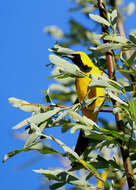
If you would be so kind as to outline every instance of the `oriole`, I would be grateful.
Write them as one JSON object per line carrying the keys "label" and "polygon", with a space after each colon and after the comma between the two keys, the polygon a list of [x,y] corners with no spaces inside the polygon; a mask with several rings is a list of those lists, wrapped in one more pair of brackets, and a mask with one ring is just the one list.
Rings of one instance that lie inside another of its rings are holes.
{"label": "oriole", "polygon": [[[82,101],[85,97],[88,99],[96,97],[96,99],[91,105],[86,107],[87,108],[82,108],[82,112],[85,116],[94,121],[96,121],[98,113],[94,111],[97,107],[99,107],[103,104],[104,100],[104,88],[91,88],[89,85],[91,81],[91,78],[89,78],[90,73],[96,77],[103,74],[103,73],[99,68],[95,66],[87,54],[83,52],[75,52],[69,55],[65,55],[65,57],[69,58],[75,64],[79,67],[82,72],[86,73],[87,76],[83,78],[76,78],[76,82],[75,80],[76,86],[76,90],[79,102],[83,102]],[[75,149],[75,152],[80,156],[87,148],[89,144],[89,142],[87,138],[85,138],[82,131],[80,131],[80,132]]]}

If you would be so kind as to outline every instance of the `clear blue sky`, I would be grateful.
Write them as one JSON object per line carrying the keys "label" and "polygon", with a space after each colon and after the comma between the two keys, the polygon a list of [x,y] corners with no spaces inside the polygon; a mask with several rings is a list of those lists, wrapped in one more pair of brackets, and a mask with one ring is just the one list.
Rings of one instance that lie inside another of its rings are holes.
{"label": "clear blue sky", "polygon": [[[50,68],[46,68],[45,64],[49,63],[48,58],[48,48],[50,48],[54,45],[55,41],[54,39],[47,36],[43,33],[43,27],[50,25],[56,25],[68,32],[68,27],[67,23],[69,16],[67,10],[71,4],[66,0],[5,0],[0,2],[0,18],[1,22],[0,37],[0,58],[1,72],[0,76],[1,86],[1,99],[0,97],[1,105],[1,124],[0,143],[1,151],[0,158],[3,158],[4,154],[14,149],[22,148],[24,142],[13,138],[13,133],[12,126],[13,126],[30,115],[29,114],[14,108],[9,105],[7,99],[13,96],[17,98],[23,99],[32,103],[44,103],[42,94],[40,90],[47,89],[51,81],[46,81],[45,78],[50,74]],[[9,160],[3,165],[0,166],[0,189],[8,190],[9,189],[19,190],[30,189],[35,190],[39,188],[41,184],[39,183],[40,175],[34,173],[31,169],[49,168],[58,165],[62,166],[56,158],[47,157],[23,170],[16,171],[16,168],[25,161],[38,156],[34,153],[23,153]],[[127,30],[132,27],[135,27],[136,14],[133,14],[133,16],[127,20]],[[69,143],[69,139],[65,139],[69,146],[74,146],[74,138],[72,138]],[[64,139],[66,136],[56,132],[56,136]]]}

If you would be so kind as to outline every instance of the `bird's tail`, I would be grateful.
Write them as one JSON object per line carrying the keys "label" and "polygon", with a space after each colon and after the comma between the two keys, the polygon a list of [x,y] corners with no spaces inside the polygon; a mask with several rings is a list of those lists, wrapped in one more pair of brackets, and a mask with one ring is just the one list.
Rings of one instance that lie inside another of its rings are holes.
{"label": "bird's tail", "polygon": [[[80,132],[77,142],[77,143],[75,147],[75,151],[79,156],[85,151],[86,151],[89,146],[89,138],[85,137],[83,132],[81,129]],[[82,110],[83,115],[92,120],[95,122],[96,122],[97,117],[98,113],[96,111],[95,113],[89,110],[83,109]]]}
{"label": "bird's tail", "polygon": [[78,138],[77,143],[75,147],[75,152],[80,156],[86,149],[87,151],[87,149],[89,145],[89,139],[85,137],[84,136],[83,131],[80,130],[80,133]]}

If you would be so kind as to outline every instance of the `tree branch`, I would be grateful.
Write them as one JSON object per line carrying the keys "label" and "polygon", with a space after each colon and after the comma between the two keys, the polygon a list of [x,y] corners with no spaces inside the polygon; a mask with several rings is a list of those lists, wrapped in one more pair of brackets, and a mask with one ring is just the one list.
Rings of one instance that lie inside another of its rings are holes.
{"label": "tree branch", "polygon": [[[126,38],[126,34],[123,22],[123,19],[121,15],[117,6],[117,1],[115,0],[110,0],[110,3],[113,8],[117,10],[117,27],[118,33],[122,36]],[[126,60],[128,60],[131,54],[131,52],[129,51],[125,51],[124,53]]]}
{"label": "tree branch", "polygon": [[[132,167],[130,158],[129,153],[129,148],[125,145],[124,147],[123,141],[120,141],[120,148],[122,156],[125,169],[126,175],[127,180],[128,184],[130,190],[136,190],[135,186],[134,185],[134,179]],[[106,56],[108,72],[108,75],[110,79],[116,80],[115,69],[115,61],[113,52],[109,50],[109,51],[106,52]],[[97,0],[98,2],[98,4],[100,16],[106,19],[107,19],[106,10],[104,3],[104,0]],[[118,113],[114,115],[116,116],[115,117],[118,131],[121,132],[123,132],[122,125],[123,127],[123,123],[121,115]],[[121,35],[125,35],[124,27],[123,24],[120,19],[122,18],[118,16],[118,29]],[[101,26],[102,28],[102,32],[105,33],[109,33],[108,28],[106,25],[102,24]],[[120,104],[117,101],[113,100],[112,101],[113,105],[117,106]],[[125,55],[127,59],[129,58],[129,54],[127,53],[125,53]],[[113,3],[115,3],[115,1],[110,1]],[[104,40],[104,43],[108,42]]]}

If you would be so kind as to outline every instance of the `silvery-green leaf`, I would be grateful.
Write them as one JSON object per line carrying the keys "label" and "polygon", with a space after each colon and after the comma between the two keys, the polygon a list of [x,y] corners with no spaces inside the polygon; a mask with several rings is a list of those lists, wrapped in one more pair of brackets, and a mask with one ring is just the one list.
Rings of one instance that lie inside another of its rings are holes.
{"label": "silvery-green leaf", "polygon": [[56,142],[56,143],[62,147],[60,148],[64,148],[63,149],[66,153],[70,154],[76,158],[77,159],[79,159],[79,157],[77,153],[73,151],[70,147],[66,146],[63,142],[58,139],[57,139],[52,136],[51,135],[52,140]]}
{"label": "silvery-green leaf", "polygon": [[128,41],[129,40],[125,38],[125,37],[117,35],[106,35],[105,37],[104,35],[104,40],[108,40],[117,42],[122,43],[127,43]]}
{"label": "silvery-green leaf", "polygon": [[101,37],[102,39],[102,35],[97,35],[97,34],[93,32],[87,31],[86,34],[88,38],[93,44],[100,45],[101,43],[100,42]]}
{"label": "silvery-green leaf", "polygon": [[109,86],[108,81],[101,80],[95,79],[93,79],[90,84],[90,87],[99,87],[104,88]]}
{"label": "silvery-green leaf", "polygon": [[49,59],[52,63],[57,65],[60,69],[61,70],[62,70],[64,74],[66,74],[70,76],[77,77],[85,77],[86,75],[82,72],[80,70],[76,65],[72,64],[69,62],[55,55],[51,54],[50,56],[49,54]]}
{"label": "silvery-green leaf", "polygon": [[13,129],[18,129],[28,124],[29,123],[39,124],[40,123],[44,121],[45,121],[50,118],[54,115],[58,113],[60,110],[60,108],[55,108],[55,109],[44,113],[40,113],[33,115],[35,116],[30,117],[16,125],[16,126],[13,127]]}
{"label": "silvery-green leaf", "polygon": [[[136,51],[134,51],[131,55],[127,61],[127,64],[132,64],[133,63],[136,56]],[[136,39],[135,37],[135,41],[136,43]],[[121,56],[121,58],[122,58],[122,57]]]}
{"label": "silvery-green leaf", "polygon": [[135,45],[136,43],[136,34],[133,32],[132,31],[129,35],[129,37],[130,41],[132,41]]}
{"label": "silvery-green leaf", "polygon": [[54,48],[51,49],[47,49],[52,52],[56,52],[60,54],[70,54],[74,52],[74,51],[68,48],[65,48],[57,44],[56,45],[55,43]]}
{"label": "silvery-green leaf", "polygon": [[54,123],[56,123],[63,119],[64,117],[68,115],[68,111],[63,111],[65,112],[60,112],[59,116],[54,120]]}
{"label": "silvery-green leaf", "polygon": [[[70,131],[72,133],[73,133],[78,130],[79,130],[79,129],[84,131],[85,132],[89,132],[90,134],[91,128],[85,125],[82,125],[78,124],[74,126],[73,126]],[[92,128],[93,130],[93,127]]]}
{"label": "silvery-green leaf", "polygon": [[110,26],[110,24],[107,20],[100,16],[99,15],[89,14],[89,17],[95,21],[105,25]]}
{"label": "silvery-green leaf", "polygon": [[50,89],[48,87],[47,91],[42,92],[45,94],[45,98],[47,102],[53,104],[52,100],[50,96]]}
{"label": "silvery-green leaf", "polygon": [[134,2],[130,2],[126,8],[125,9],[128,16],[131,16],[135,10],[135,3]]}
{"label": "silvery-green leaf", "polygon": [[109,89],[105,89],[106,93],[107,94],[113,99],[119,102],[120,103],[125,105],[128,106],[128,104],[122,100],[117,96],[110,90]]}
{"label": "silvery-green leaf", "polygon": [[18,108],[24,111],[29,112],[40,111],[40,107],[33,105],[32,105],[28,102],[23,100],[12,97],[10,98],[8,98],[9,103],[13,106]]}
{"label": "silvery-green leaf", "polygon": [[113,108],[113,112],[114,114],[122,112],[121,108],[117,107],[115,108]]}
{"label": "silvery-green leaf", "polygon": [[18,129],[23,127],[29,124],[29,120],[28,122],[29,117],[28,119],[26,119],[14,126],[13,129]]}
{"label": "silvery-green leaf", "polygon": [[82,189],[89,190],[96,190],[96,187],[91,185],[92,186],[89,185],[87,181],[81,178],[82,179],[76,180],[72,180],[70,184],[74,185],[80,188],[80,190],[82,186]]}
{"label": "silvery-green leaf", "polygon": [[45,121],[55,115],[60,111],[60,108],[56,108],[52,110],[44,113],[40,113],[33,116],[29,119],[27,120],[31,123],[33,123],[38,124],[44,121]]}
{"label": "silvery-green leaf", "polygon": [[129,102],[129,109],[132,115],[134,122],[135,126],[136,124],[136,100],[134,98],[134,100]]}
{"label": "silvery-green leaf", "polygon": [[73,156],[74,157],[78,160],[79,158],[78,154],[69,147],[65,145],[63,145],[62,148],[63,148],[65,152]]}
{"label": "silvery-green leaf", "polygon": [[29,135],[25,143],[24,148],[32,144],[39,136],[36,132],[33,132],[33,133]]}
{"label": "silvery-green leaf", "polygon": [[29,135],[25,143],[24,147],[25,147],[31,144],[40,136],[41,132],[40,128],[38,127],[36,127],[38,126],[33,123],[31,123],[31,127],[30,125],[32,132],[33,130],[32,134]]}
{"label": "silvery-green leaf", "polygon": [[72,172],[68,171],[65,169],[66,170],[61,169],[57,169],[51,170],[51,169],[49,170],[42,169],[38,170],[33,170],[34,172],[42,174],[48,178],[49,180],[58,181],[58,183],[53,183],[55,184],[50,185],[50,189],[60,189],[60,187],[65,185],[67,182],[67,184],[71,184],[77,186],[82,187],[82,189],[90,190],[94,190],[97,188],[94,188],[91,186],[90,185],[85,179],[78,179],[77,175],[76,175]]}
{"label": "silvery-green leaf", "polygon": [[63,32],[58,26],[52,25],[53,26],[48,26],[44,28],[44,32],[48,33],[55,37],[56,38],[60,39],[64,37],[64,33]]}
{"label": "silvery-green leaf", "polygon": [[124,88],[123,87],[121,84],[114,80],[111,80],[110,77],[109,79],[107,75],[103,73],[103,75],[97,75],[103,80],[109,82],[110,85],[115,84],[115,86],[116,86],[120,89]]}
{"label": "silvery-green leaf", "polygon": [[39,144],[35,144],[35,145],[31,147],[31,150],[36,150],[42,154],[57,154],[61,155],[63,154],[50,147],[45,145],[46,144],[41,143],[37,143]]}
{"label": "silvery-green leaf", "polygon": [[85,116],[81,116],[76,112],[69,110],[68,112],[70,117],[72,118],[70,119],[76,120],[74,121],[81,122],[83,124],[88,125],[90,128],[91,130],[93,125],[94,126],[95,126],[99,128],[99,127],[94,121],[90,119]]}
{"label": "silvery-green leaf", "polygon": [[[127,49],[132,48],[132,44],[124,43],[107,43],[109,42],[102,44],[97,47],[89,47],[90,50],[93,50],[102,52],[106,52],[107,50],[120,49],[126,48]],[[133,46],[134,48],[134,45]]]}
{"label": "silvery-green leaf", "polygon": [[89,126],[89,127],[94,126],[98,128],[100,128],[97,124],[97,123],[90,119],[85,116],[83,116],[83,117],[85,124]]}
{"label": "silvery-green leaf", "polygon": [[57,175],[62,172],[64,171],[61,169],[49,170],[41,169],[39,170],[33,170],[34,172],[42,174],[47,175],[48,178],[53,180],[57,180]]}
{"label": "silvery-green leaf", "polygon": [[116,9],[112,10],[112,11],[110,15],[111,17],[111,24],[114,30],[114,33],[116,31],[117,17],[117,10]]}
{"label": "silvery-green leaf", "polygon": [[19,99],[18,99],[14,97],[10,97],[12,98],[8,98],[9,103],[13,106],[18,108],[19,107],[23,104],[31,104],[29,102]]}
{"label": "silvery-green leaf", "polygon": [[127,79],[125,78],[118,78],[118,82],[124,87],[129,86],[129,83]]}
{"label": "silvery-green leaf", "polygon": [[50,90],[61,91],[65,93],[69,93],[70,91],[70,89],[69,88],[64,86],[60,84],[52,84],[52,86],[51,84],[49,88]]}
{"label": "silvery-green leaf", "polygon": [[[95,98],[86,99],[84,100],[85,104],[85,106],[90,106],[94,103],[97,98],[98,97],[93,97]],[[92,87],[92,86],[91,85],[91,87]]]}
{"label": "silvery-green leaf", "polygon": [[92,5],[89,5],[85,6],[83,9],[82,7],[82,12],[85,13],[89,13],[95,10],[95,7]]}
{"label": "silvery-green leaf", "polygon": [[40,133],[41,132],[39,128],[35,123],[31,123],[31,130],[36,131],[34,132]]}
{"label": "silvery-green leaf", "polygon": [[11,157],[16,156],[14,155],[18,154],[22,152],[25,152],[31,150],[32,150],[32,146],[34,151],[34,146],[44,140],[45,139],[43,139],[39,141],[35,143],[34,143],[31,145],[27,147],[20,149],[14,150],[5,155],[3,161],[2,160],[3,163]]}
{"label": "silvery-green leaf", "polygon": [[72,120],[74,120],[78,122],[85,123],[84,118],[83,120],[83,116],[82,118],[78,113],[71,110],[69,110],[68,113]]}
{"label": "silvery-green leaf", "polygon": [[51,189],[59,189],[59,187],[64,186],[64,184],[68,183],[69,184],[75,185],[83,188],[84,189],[89,190],[94,190],[94,188],[92,189],[92,188],[88,182],[86,180],[82,179],[78,179],[76,175],[72,172],[65,170],[61,169],[57,169],[51,170],[39,169],[41,170],[33,170],[34,172],[42,174],[45,176],[50,180],[54,180],[59,182],[60,183],[56,183],[50,186]]}

